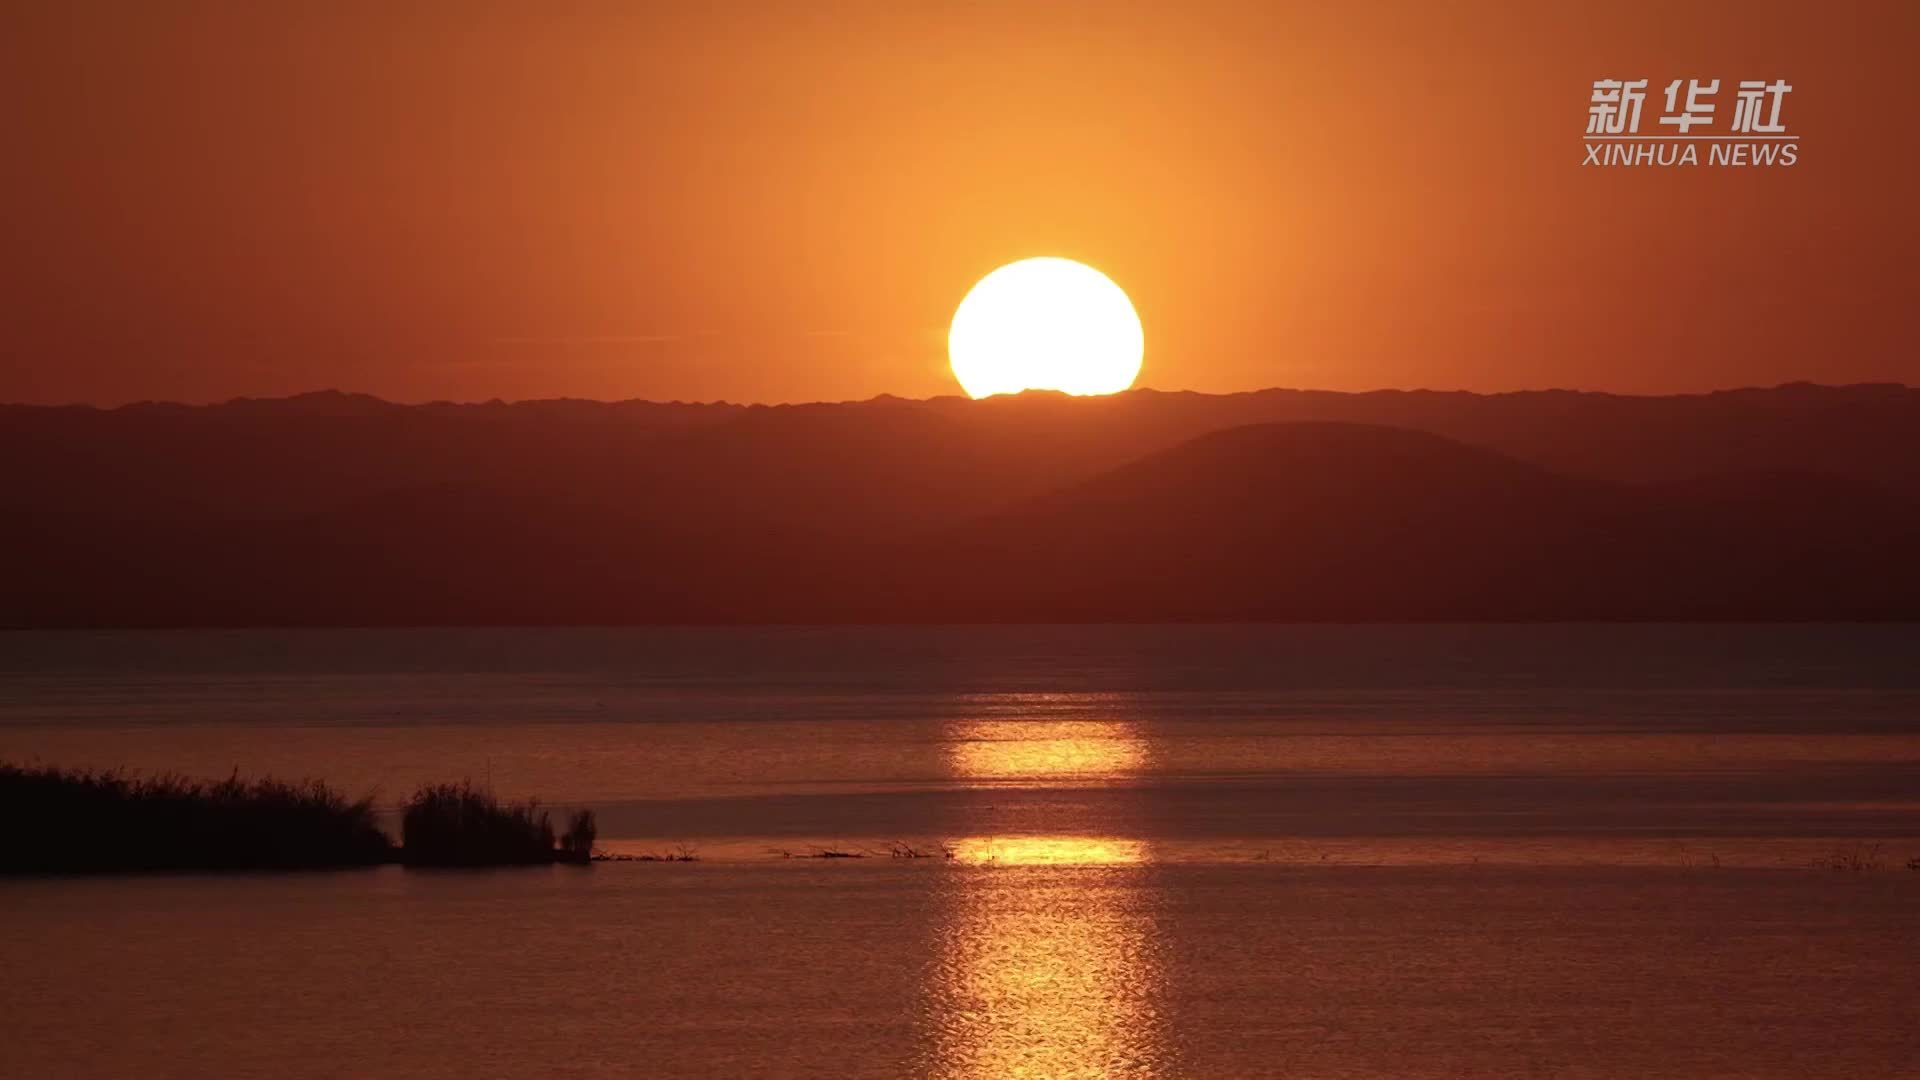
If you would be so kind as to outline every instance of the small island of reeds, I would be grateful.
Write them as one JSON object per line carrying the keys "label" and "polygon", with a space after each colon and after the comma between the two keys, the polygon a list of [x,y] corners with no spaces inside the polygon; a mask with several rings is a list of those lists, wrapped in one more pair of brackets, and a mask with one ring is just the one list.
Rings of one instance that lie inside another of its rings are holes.
{"label": "small island of reeds", "polygon": [[120,772],[0,765],[0,812],[9,826],[0,838],[0,873],[72,873],[150,871],[317,869],[399,863],[412,867],[469,867],[590,862],[597,828],[592,811],[577,811],[557,841],[548,814],[534,802],[508,803],[469,783],[426,785],[403,804],[399,844],[382,828],[372,797],[353,800],[319,780],[283,781],[271,778],[210,781],[171,775],[143,777]]}
{"label": "small island of reeds", "polygon": [[556,861],[587,863],[591,858],[596,827],[592,811],[576,811],[557,847],[549,816],[534,802],[505,804],[489,793],[465,782],[429,785],[418,790],[405,805],[402,820],[401,861],[410,866],[476,866],[549,863]]}

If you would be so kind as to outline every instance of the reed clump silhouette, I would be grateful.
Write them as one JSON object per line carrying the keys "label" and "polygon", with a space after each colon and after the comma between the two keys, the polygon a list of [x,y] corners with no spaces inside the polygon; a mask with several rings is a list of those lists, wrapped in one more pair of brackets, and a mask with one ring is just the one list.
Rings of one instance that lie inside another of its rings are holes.
{"label": "reed clump silhouette", "polygon": [[[536,801],[508,803],[467,781],[426,785],[417,790],[403,807],[401,859],[405,865],[420,867],[466,867],[551,863],[561,858],[549,816]],[[578,843],[583,836],[590,853],[594,827],[591,811],[577,814],[568,835],[568,843]]]}
{"label": "reed clump silhouette", "polygon": [[416,867],[526,865],[566,862],[585,865],[594,859],[598,825],[592,810],[574,811],[558,844],[548,815],[537,802],[507,803],[469,781],[423,785],[401,807],[402,844],[396,845],[382,825],[371,795],[354,801],[319,780],[242,779],[237,770],[225,780],[209,781],[168,774],[144,777],[124,772],[0,764],[0,820],[9,824],[0,834],[0,873],[68,873],[177,870],[285,870],[365,866],[397,862]]}
{"label": "reed clump silhouette", "polygon": [[391,862],[395,854],[392,842],[378,824],[371,797],[352,801],[320,781],[242,780],[237,773],[222,781],[205,781],[173,775],[138,777],[119,772],[0,765],[0,818],[10,825],[0,837],[0,873],[290,869],[360,866]]}
{"label": "reed clump silhouette", "polygon": [[597,822],[592,810],[578,810],[571,816],[568,828],[561,838],[558,857],[560,861],[583,864],[590,862],[594,854],[594,845],[597,835]]}

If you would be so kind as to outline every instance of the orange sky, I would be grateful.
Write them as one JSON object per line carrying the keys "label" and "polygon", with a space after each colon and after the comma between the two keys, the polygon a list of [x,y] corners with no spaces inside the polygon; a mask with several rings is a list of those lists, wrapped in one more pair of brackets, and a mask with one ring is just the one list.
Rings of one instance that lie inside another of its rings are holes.
{"label": "orange sky", "polygon": [[[1686,390],[1793,380],[1920,382],[1914,143],[1920,84],[1907,60],[1920,38],[1920,4],[1325,4],[799,3],[505,5],[82,3],[0,13],[0,120],[6,133],[0,401],[208,400],[339,387],[401,400],[572,397],[785,401],[954,393],[943,338],[953,308],[973,280],[1010,259],[1052,253],[1092,262],[1129,290],[1147,328],[1146,386],[1219,392],[1257,387]],[[1647,129],[1668,78],[1784,78],[1795,86],[1782,117],[1804,141],[1793,169],[1583,170],[1580,141],[1593,79],[1648,77]]]}

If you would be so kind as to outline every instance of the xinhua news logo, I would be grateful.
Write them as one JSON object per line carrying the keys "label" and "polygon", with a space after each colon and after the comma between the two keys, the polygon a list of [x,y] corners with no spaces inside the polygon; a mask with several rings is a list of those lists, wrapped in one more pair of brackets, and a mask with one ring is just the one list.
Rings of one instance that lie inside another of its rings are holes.
{"label": "xinhua news logo", "polygon": [[1656,125],[1643,134],[1640,125],[1649,80],[1596,79],[1593,84],[1584,142],[1585,167],[1649,166],[1792,167],[1798,162],[1798,135],[1790,132],[1783,117],[1784,103],[1795,87],[1780,79],[1739,81],[1733,95],[1731,112],[1724,126],[1716,126],[1716,100],[1721,90],[1721,80],[1673,79],[1664,90],[1664,107]]}

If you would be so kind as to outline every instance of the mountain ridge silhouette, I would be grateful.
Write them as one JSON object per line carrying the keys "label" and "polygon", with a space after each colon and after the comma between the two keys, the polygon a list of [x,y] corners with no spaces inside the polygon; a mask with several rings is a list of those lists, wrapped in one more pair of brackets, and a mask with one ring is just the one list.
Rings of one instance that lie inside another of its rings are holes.
{"label": "mountain ridge silhouette", "polygon": [[18,571],[0,591],[0,625],[28,626],[1270,619],[1920,618],[1911,560],[1920,494],[1920,390],[1880,385],[1836,388],[1798,385],[1670,399],[1547,391],[1495,396],[1398,391],[1359,395],[1277,390],[1225,396],[1139,391],[1098,399],[1055,395],[777,406],[570,402],[398,405],[356,395],[311,395],[208,406],[0,407],[0,459],[15,462],[0,507],[11,522],[0,549]]}

